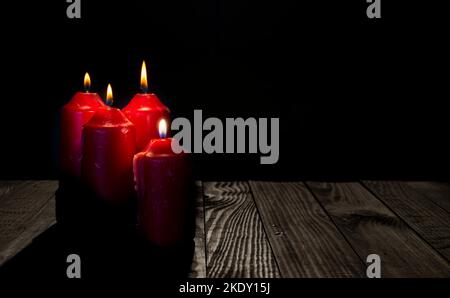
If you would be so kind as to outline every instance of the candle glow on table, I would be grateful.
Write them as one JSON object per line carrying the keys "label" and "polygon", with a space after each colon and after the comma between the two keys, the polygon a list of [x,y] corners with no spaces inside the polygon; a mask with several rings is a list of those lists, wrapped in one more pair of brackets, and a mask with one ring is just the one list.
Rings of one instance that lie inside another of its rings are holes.
{"label": "candle glow on table", "polygon": [[[119,205],[123,203],[127,203],[129,199],[133,197],[134,192],[133,173],[132,167],[135,150],[135,127],[125,116],[119,109],[106,106],[97,111],[90,121],[84,125],[83,134],[84,140],[82,164],[82,177],[87,187],[91,190],[101,199],[115,205]],[[112,104],[112,88],[108,84],[107,98],[107,102]]]}
{"label": "candle glow on table", "polygon": [[146,65],[144,60],[142,64],[141,73],[141,92],[135,95],[125,108],[122,110],[127,117],[136,127],[136,141],[137,151],[141,151],[148,145],[150,140],[153,139],[158,138],[158,128],[157,126],[160,119],[170,120],[170,111],[166,106],[162,104],[158,97],[153,93],[148,93],[148,86]]}
{"label": "candle glow on table", "polygon": [[134,160],[134,172],[138,197],[138,222],[139,228],[147,239],[160,246],[169,246],[181,242],[189,236],[189,224],[193,214],[191,209],[193,205],[192,198],[190,194],[192,183],[191,171],[187,153],[175,154],[172,150],[172,143],[177,141],[171,138],[166,138],[167,128],[167,121],[163,118],[159,123],[159,133],[162,138],[152,140],[146,150],[135,155]]}
{"label": "candle glow on table", "polygon": [[91,85],[90,75],[86,72],[84,79],[84,92],[77,92],[67,104],[63,106],[61,113],[61,133],[60,154],[61,174],[65,176],[74,177],[80,177],[81,170],[82,148],[82,128],[93,116],[98,109],[105,107],[105,106],[100,96],[96,93],[89,92]]}

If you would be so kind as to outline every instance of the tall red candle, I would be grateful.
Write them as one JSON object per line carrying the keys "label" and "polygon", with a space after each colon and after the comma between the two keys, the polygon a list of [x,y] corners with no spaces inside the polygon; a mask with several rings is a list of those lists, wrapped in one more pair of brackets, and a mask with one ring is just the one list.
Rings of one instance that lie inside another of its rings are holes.
{"label": "tall red candle", "polygon": [[165,137],[167,125],[165,120],[161,120],[161,139],[156,139],[151,141],[146,150],[135,155],[134,160],[134,171],[138,195],[138,220],[139,228],[148,240],[160,246],[170,246],[181,242],[189,236],[191,218],[193,214],[192,209],[193,204],[191,193],[192,179],[187,153],[174,154],[172,150],[171,145],[173,139]]}
{"label": "tall red candle", "polygon": [[61,171],[64,176],[79,177],[81,170],[82,146],[82,128],[92,117],[99,108],[105,107],[105,105],[100,97],[97,93],[90,93],[89,91],[91,84],[90,78],[88,73],[86,73],[84,79],[84,92],[77,92],[67,104],[62,107],[61,114],[61,132],[60,155],[60,161]]}
{"label": "tall red candle", "polygon": [[[100,198],[114,205],[125,203],[134,195],[133,168],[133,158],[135,151],[135,127],[118,108],[106,107],[98,110],[88,123],[85,124],[83,131],[84,143],[83,148],[82,171],[82,177],[87,187],[95,193]],[[108,85],[107,100],[112,102],[112,90],[110,85]]]}
{"label": "tall red candle", "polygon": [[141,70],[141,93],[136,94],[125,108],[122,110],[127,117],[136,127],[136,141],[137,151],[140,151],[144,149],[151,139],[158,138],[158,127],[157,127],[159,120],[164,119],[168,121],[170,120],[170,112],[168,108],[162,104],[158,97],[152,93],[148,93],[147,72],[145,62],[144,60]]}

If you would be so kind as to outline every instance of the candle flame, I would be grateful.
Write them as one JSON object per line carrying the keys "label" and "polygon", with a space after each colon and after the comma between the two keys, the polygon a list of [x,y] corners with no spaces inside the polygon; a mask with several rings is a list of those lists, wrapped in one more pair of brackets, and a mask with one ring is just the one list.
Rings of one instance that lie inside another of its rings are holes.
{"label": "candle flame", "polygon": [[91,81],[90,76],[88,72],[86,72],[84,78],[84,88],[87,93],[90,90],[91,86]]}
{"label": "candle flame", "polygon": [[159,122],[159,126],[158,124],[160,138],[165,138],[167,134],[167,121],[165,119],[161,119]]}
{"label": "candle flame", "polygon": [[107,93],[106,102],[108,105],[112,105],[113,103],[113,94],[111,84],[108,84],[107,89]]}
{"label": "candle flame", "polygon": [[142,92],[146,93],[148,90],[147,73],[145,61],[143,61],[141,69],[141,74],[140,85]]}

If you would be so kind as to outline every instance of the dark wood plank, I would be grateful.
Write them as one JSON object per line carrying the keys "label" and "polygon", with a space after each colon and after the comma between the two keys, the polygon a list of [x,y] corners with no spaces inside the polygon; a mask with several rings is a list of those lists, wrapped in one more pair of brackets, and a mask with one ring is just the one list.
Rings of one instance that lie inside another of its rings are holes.
{"label": "dark wood plank", "polygon": [[419,237],[400,219],[359,183],[330,183],[308,182],[307,184],[341,231],[361,258],[365,260],[368,255],[373,253],[381,256],[382,268],[382,277],[450,277],[450,268],[447,262],[433,249]]}
{"label": "dark wood plank", "polygon": [[196,196],[196,220],[195,243],[195,247],[193,260],[189,277],[192,278],[206,278],[206,259],[205,248],[206,250],[205,241],[204,202],[203,197],[203,186],[201,181],[196,181],[196,188],[197,191]]}
{"label": "dark wood plank", "polygon": [[207,240],[207,277],[279,277],[279,272],[275,260],[265,234],[264,229],[250,192],[248,182],[204,182],[205,213]]}
{"label": "dark wood plank", "polygon": [[278,264],[282,277],[360,277],[365,276],[365,268],[362,261],[354,251],[322,208],[303,183],[299,182],[263,182],[251,181],[250,183],[257,207],[260,213]]}
{"label": "dark wood plank", "polygon": [[16,255],[18,253],[29,245],[33,240],[35,238],[52,226],[52,225],[56,223],[55,206],[55,201],[53,197],[49,202],[47,202],[41,210],[29,221],[25,230],[21,233],[15,238],[6,244],[0,253],[0,265]]}
{"label": "dark wood plank", "polygon": [[445,210],[450,213],[450,184],[441,182],[419,181],[412,182],[406,182],[409,186],[423,195],[441,207]]}
{"label": "dark wood plank", "polygon": [[21,189],[23,185],[27,184],[30,181],[20,180],[10,180],[6,181],[0,181],[0,202],[5,198],[6,198],[12,194],[19,189]]}
{"label": "dark wood plank", "polygon": [[[0,205],[0,265],[15,254],[41,232],[44,230],[46,225],[50,226],[54,220],[46,208],[54,195],[58,184],[57,181],[23,181],[11,182],[1,182],[2,187]],[[45,219],[41,218],[37,215],[44,215]]]}
{"label": "dark wood plank", "polygon": [[364,185],[369,189],[411,227],[424,239],[442,255],[450,262],[450,217],[446,211],[412,188],[404,182],[392,181],[363,181]]}

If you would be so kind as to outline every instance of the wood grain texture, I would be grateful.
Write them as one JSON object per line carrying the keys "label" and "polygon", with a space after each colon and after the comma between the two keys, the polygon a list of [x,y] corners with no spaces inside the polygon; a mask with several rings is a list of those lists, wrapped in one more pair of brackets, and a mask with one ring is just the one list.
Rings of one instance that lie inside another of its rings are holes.
{"label": "wood grain texture", "polygon": [[205,216],[207,236],[207,277],[279,277],[279,272],[264,231],[263,226],[251,195],[248,182],[204,182]]}
{"label": "wood grain texture", "polygon": [[424,196],[410,187],[407,183],[395,181],[363,181],[364,185],[369,189],[393,211],[401,218],[424,239],[442,255],[450,262],[450,216],[446,211]]}
{"label": "wood grain texture", "polygon": [[370,254],[377,254],[381,257],[382,267],[382,277],[450,277],[450,268],[447,262],[433,249],[419,237],[400,219],[359,183],[330,183],[308,182],[307,184],[338,227],[363,261]]}
{"label": "wood grain texture", "polygon": [[267,230],[268,236],[281,273],[283,277],[360,277],[365,276],[365,268],[361,260],[348,243],[316,200],[302,182],[263,182],[251,181],[250,183],[257,207],[261,215],[262,220]]}
{"label": "wood grain texture", "polygon": [[38,236],[49,228],[56,223],[55,206],[55,202],[52,198],[28,223],[26,229],[15,238],[8,242],[0,252],[0,265],[13,257],[30,244]]}
{"label": "wood grain texture", "polygon": [[450,213],[450,185],[449,183],[425,181],[415,181],[413,182],[406,182],[409,186],[423,195],[445,210]]}
{"label": "wood grain texture", "polygon": [[27,184],[28,182],[29,181],[21,180],[10,180],[8,181],[0,181],[0,202],[5,198],[6,198],[22,187],[22,186]]}
{"label": "wood grain texture", "polygon": [[47,228],[54,223],[54,214],[52,215],[50,210],[52,205],[51,201],[54,197],[58,182],[54,181],[10,181],[6,182],[1,182],[0,201],[0,265],[14,255],[28,244],[35,237]]}
{"label": "wood grain texture", "polygon": [[189,275],[190,278],[206,278],[206,256],[205,252],[206,248],[205,243],[205,228],[204,209],[203,190],[203,186],[201,181],[196,181],[196,191],[197,189],[196,198],[196,228],[194,242],[195,240],[195,247],[191,271]]}

